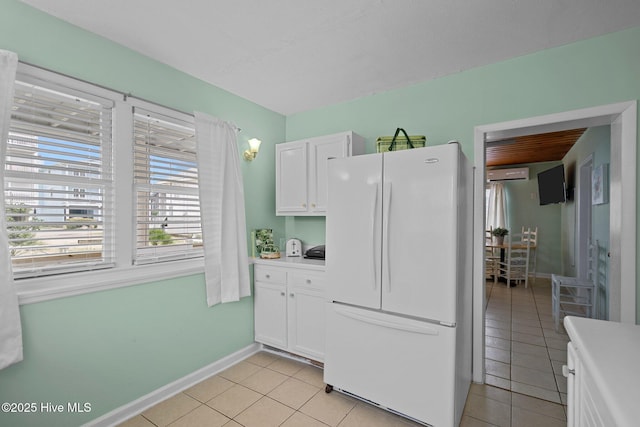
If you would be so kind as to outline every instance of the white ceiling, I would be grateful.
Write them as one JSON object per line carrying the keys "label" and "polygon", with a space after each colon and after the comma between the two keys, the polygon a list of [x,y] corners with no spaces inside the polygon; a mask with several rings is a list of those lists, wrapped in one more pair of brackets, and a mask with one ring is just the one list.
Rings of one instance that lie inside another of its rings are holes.
{"label": "white ceiling", "polygon": [[635,26],[640,25],[640,0],[261,0],[21,0],[26,3],[87,30],[98,34],[198,78],[272,110],[287,115],[358,98],[510,58]]}

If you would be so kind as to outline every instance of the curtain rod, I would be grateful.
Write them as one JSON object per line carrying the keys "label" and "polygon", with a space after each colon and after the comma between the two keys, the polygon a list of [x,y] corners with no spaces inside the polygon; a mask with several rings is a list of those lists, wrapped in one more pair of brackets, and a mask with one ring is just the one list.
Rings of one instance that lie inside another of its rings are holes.
{"label": "curtain rod", "polygon": [[[91,85],[99,87],[99,88],[113,92],[122,96],[124,101],[125,101],[130,97],[153,105],[171,110],[185,115],[194,116],[193,112],[189,113],[183,111],[173,107],[168,106],[133,95],[131,92],[126,93],[112,88],[82,79],[41,66],[30,63],[25,61],[19,60],[19,63],[32,67],[36,68],[82,82]],[[238,132],[240,132],[242,128],[238,128]]]}

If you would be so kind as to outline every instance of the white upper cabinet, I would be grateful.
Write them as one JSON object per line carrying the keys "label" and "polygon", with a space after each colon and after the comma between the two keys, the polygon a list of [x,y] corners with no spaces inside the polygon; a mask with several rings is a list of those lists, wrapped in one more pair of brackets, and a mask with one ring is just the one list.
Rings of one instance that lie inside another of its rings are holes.
{"label": "white upper cabinet", "polygon": [[309,167],[309,181],[308,185],[309,191],[309,211],[323,215],[326,213],[327,197],[327,161],[331,158],[340,158],[350,156],[349,147],[352,145],[348,143],[349,135],[345,139],[345,135],[339,134],[324,137],[309,143],[308,147],[309,155],[308,163]]}
{"label": "white upper cabinet", "polygon": [[283,214],[293,215],[306,213],[308,209],[307,190],[308,184],[307,161],[308,155],[307,142],[299,142],[280,144],[276,145],[276,212],[278,215]]}
{"label": "white upper cabinet", "polygon": [[322,216],[326,215],[327,191],[327,161],[332,158],[340,158],[364,154],[364,139],[353,132],[349,131],[336,134],[311,138],[303,140],[278,144],[276,146],[276,215],[309,216]]}

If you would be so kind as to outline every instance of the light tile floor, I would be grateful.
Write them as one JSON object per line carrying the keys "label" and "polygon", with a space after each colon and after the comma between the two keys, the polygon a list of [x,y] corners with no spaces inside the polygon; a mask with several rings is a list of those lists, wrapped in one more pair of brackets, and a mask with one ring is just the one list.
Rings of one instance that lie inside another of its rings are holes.
{"label": "light tile floor", "polygon": [[567,357],[566,345],[569,339],[563,327],[555,332],[551,308],[551,284],[549,279],[538,278],[534,284],[530,283],[528,289],[521,285],[509,288],[503,283],[486,282],[485,343],[485,385],[473,384],[466,404],[462,426],[511,426],[515,427],[542,426],[566,426],[566,401],[567,383],[561,372]]}
{"label": "light tile floor", "polygon": [[381,426],[409,427],[417,424],[335,391],[325,394],[322,369],[299,361],[268,352],[261,352],[147,410],[121,425],[128,427],[149,427],[153,426],[262,427],[276,426],[291,427],[315,427],[338,426],[345,427],[368,426]]}
{"label": "light tile floor", "polygon": [[[265,427],[272,426],[295,427],[324,427],[329,426],[352,427],[408,427],[419,425],[337,392],[325,394],[321,368],[267,352],[261,352],[145,411],[120,425],[126,427],[147,427],[156,426]],[[528,289],[518,287],[509,289],[503,284],[487,283],[487,385],[472,384],[461,423],[461,427],[492,426],[517,427],[540,426],[566,426],[566,412],[564,406],[558,403],[567,389],[559,370],[567,353],[561,344],[567,341],[566,335],[554,333],[551,320],[550,305],[550,285],[539,279],[536,286]]]}
{"label": "light tile floor", "polygon": [[566,364],[568,336],[561,325],[559,331],[555,332],[551,309],[551,280],[538,278],[535,284],[525,289],[522,285],[508,289],[505,284],[488,282],[486,287],[487,301],[485,316],[485,357],[486,383],[494,386],[556,403],[566,403],[567,382],[562,373],[562,365]]}

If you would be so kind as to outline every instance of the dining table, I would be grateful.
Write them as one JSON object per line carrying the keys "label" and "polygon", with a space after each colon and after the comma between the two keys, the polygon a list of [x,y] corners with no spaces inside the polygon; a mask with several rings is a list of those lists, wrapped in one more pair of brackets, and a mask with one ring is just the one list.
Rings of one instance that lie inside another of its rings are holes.
{"label": "dining table", "polygon": [[[500,249],[501,253],[501,260],[503,260],[503,255],[508,247],[511,246],[514,249],[524,249],[528,246],[526,244],[517,242],[519,243],[513,243],[510,245],[508,243],[497,244],[497,243],[486,244],[486,247],[497,249]],[[529,245],[530,250],[535,250],[537,245],[533,244]]]}

